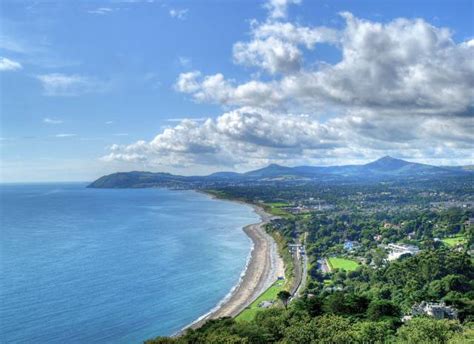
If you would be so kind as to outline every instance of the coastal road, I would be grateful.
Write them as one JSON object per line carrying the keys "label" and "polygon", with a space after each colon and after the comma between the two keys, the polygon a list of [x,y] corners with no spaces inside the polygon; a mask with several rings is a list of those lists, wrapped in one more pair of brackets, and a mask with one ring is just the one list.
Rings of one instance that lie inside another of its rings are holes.
{"label": "coastal road", "polygon": [[294,269],[295,274],[294,281],[293,285],[290,291],[292,298],[299,297],[302,293],[306,285],[307,275],[307,266],[308,262],[307,258],[306,249],[304,244],[306,240],[306,232],[303,237],[303,242],[301,246],[303,254],[301,254],[299,247],[294,256],[294,265],[295,271]]}
{"label": "coastal road", "polygon": [[302,270],[301,279],[298,287],[296,291],[295,292],[294,297],[300,297],[306,286],[307,276],[307,271],[308,259],[306,254],[306,250],[305,249],[305,253],[302,257],[301,263],[302,265]]}

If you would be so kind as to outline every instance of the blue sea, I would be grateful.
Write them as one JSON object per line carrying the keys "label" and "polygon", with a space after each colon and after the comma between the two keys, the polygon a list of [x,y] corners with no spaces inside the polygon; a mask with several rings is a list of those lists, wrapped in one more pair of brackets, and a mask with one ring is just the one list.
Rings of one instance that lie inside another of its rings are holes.
{"label": "blue sea", "polygon": [[212,199],[206,195],[190,191],[175,191],[163,189],[87,189],[83,183],[57,184],[0,185],[0,343],[140,343],[147,339],[161,335],[171,335],[215,307],[238,282],[251,250],[251,242],[241,229],[245,225],[257,222],[258,217],[249,206]]}

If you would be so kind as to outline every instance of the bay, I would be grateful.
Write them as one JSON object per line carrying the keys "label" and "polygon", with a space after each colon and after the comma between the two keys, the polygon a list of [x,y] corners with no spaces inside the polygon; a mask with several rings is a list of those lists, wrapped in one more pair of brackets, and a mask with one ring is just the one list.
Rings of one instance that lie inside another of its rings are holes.
{"label": "bay", "polygon": [[242,230],[243,225],[258,222],[258,217],[250,207],[236,203],[212,199],[206,195],[191,191],[175,191],[163,189],[87,189],[83,183],[65,184],[4,184],[0,186],[0,343],[30,343],[34,342],[65,343],[138,343],[159,335],[171,335],[213,308],[238,282],[251,250],[251,242]]}

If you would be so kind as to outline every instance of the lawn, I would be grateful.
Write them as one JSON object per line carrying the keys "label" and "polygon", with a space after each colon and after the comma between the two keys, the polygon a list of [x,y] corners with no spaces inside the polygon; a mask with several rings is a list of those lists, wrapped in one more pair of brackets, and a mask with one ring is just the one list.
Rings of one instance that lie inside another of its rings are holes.
{"label": "lawn", "polygon": [[251,304],[239,314],[236,318],[237,321],[252,321],[255,317],[255,316],[262,308],[258,307],[259,304],[264,301],[272,301],[277,300],[277,295],[280,291],[284,289],[284,281],[281,280],[277,281],[271,286],[263,293]]}
{"label": "lawn", "polygon": [[460,236],[451,237],[447,237],[442,239],[442,242],[451,247],[457,246],[457,245],[466,243],[466,239],[465,237],[460,235]]}
{"label": "lawn", "polygon": [[328,259],[331,269],[339,269],[347,271],[353,271],[357,269],[359,265],[360,264],[356,261],[348,259],[335,257],[332,257]]}
{"label": "lawn", "polygon": [[273,202],[271,203],[265,203],[265,207],[266,211],[273,215],[287,218],[293,216],[282,208],[290,205],[288,203],[280,202]]}
{"label": "lawn", "polygon": [[291,204],[284,202],[269,202],[271,203],[266,203],[268,206],[273,207],[287,207]]}

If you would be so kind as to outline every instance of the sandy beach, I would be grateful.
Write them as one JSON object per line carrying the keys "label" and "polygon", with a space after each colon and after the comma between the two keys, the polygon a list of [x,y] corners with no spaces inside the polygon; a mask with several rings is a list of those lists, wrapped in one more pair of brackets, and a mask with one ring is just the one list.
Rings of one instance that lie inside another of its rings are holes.
{"label": "sandy beach", "polygon": [[244,274],[240,282],[228,299],[217,308],[202,318],[190,325],[191,328],[198,328],[206,321],[210,319],[215,319],[223,317],[233,317],[237,315],[250,304],[280,276],[284,276],[284,266],[282,258],[279,255],[276,243],[271,236],[266,233],[264,226],[272,217],[257,206],[253,206],[254,210],[261,218],[261,223],[248,225],[243,230],[249,236],[253,243],[253,248],[250,259]]}

